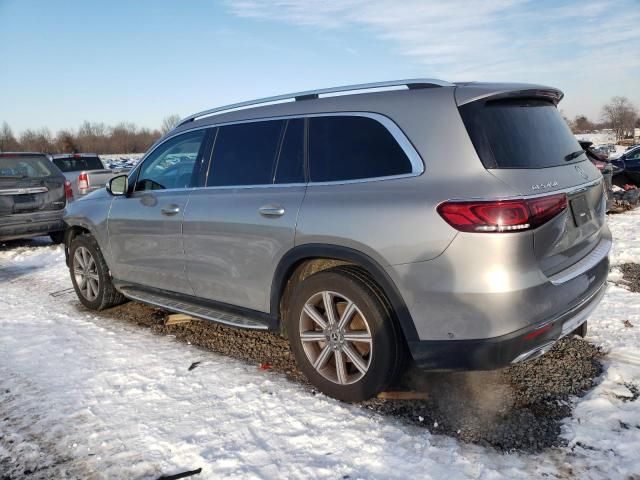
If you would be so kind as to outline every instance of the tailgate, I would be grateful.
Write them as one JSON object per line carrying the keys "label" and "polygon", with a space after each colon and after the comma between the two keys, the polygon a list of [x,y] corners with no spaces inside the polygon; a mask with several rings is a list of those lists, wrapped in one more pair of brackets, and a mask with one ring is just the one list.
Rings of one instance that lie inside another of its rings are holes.
{"label": "tailgate", "polygon": [[4,179],[0,179],[0,215],[7,215],[34,212],[35,211],[60,210],[63,209],[66,203],[63,178],[44,178],[42,179],[30,179],[10,182]]}
{"label": "tailgate", "polygon": [[0,215],[10,215],[40,211],[59,210],[64,209],[66,202],[66,198],[64,185],[65,179],[61,172],[42,154],[22,154],[2,153],[0,157]]}
{"label": "tailgate", "polygon": [[574,265],[592,252],[602,242],[609,242],[606,232],[605,221],[606,202],[601,174],[589,160],[558,111],[555,104],[544,98],[535,98],[534,94],[528,93],[522,98],[490,98],[472,102],[461,106],[460,112],[471,139],[485,168],[493,175],[517,191],[523,197],[531,197],[562,193],[567,195],[567,209],[553,219],[534,230],[534,250],[541,269],[547,276],[551,276]]}

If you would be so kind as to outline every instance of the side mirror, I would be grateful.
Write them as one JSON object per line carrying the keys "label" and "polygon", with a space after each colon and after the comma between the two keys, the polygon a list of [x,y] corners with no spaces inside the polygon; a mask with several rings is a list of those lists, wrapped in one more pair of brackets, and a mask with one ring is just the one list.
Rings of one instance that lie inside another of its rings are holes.
{"label": "side mirror", "polygon": [[128,191],[128,175],[120,175],[110,179],[107,183],[106,188],[108,192],[115,196],[119,196],[126,195]]}

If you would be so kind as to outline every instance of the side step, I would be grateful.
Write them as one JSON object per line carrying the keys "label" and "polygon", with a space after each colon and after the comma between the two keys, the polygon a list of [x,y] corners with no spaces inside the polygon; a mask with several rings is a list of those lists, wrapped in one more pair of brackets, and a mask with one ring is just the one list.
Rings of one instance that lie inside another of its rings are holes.
{"label": "side step", "polygon": [[136,288],[130,287],[124,287],[120,289],[121,293],[129,299],[156,306],[175,312],[186,314],[194,317],[211,321],[238,328],[260,330],[268,330],[269,326],[268,322],[264,320],[241,315],[236,313],[232,313],[221,309],[202,305],[183,299],[179,300],[160,293],[150,292]]}

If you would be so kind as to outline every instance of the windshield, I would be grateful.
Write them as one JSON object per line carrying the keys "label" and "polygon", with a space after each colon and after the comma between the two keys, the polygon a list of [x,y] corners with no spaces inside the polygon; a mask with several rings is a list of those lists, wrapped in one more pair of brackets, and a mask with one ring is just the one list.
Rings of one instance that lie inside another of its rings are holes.
{"label": "windshield", "polygon": [[54,158],[53,161],[58,168],[63,172],[71,172],[85,170],[100,170],[105,168],[99,158],[97,157],[78,157],[58,158]]}
{"label": "windshield", "polygon": [[23,178],[32,178],[47,177],[53,175],[53,167],[47,159],[41,156],[10,156],[0,155],[0,177]]}
{"label": "windshield", "polygon": [[483,164],[487,169],[532,168],[545,168],[583,161],[587,158],[581,153],[582,149],[554,104],[542,99],[519,99],[477,101],[460,107],[462,118],[472,141]]}

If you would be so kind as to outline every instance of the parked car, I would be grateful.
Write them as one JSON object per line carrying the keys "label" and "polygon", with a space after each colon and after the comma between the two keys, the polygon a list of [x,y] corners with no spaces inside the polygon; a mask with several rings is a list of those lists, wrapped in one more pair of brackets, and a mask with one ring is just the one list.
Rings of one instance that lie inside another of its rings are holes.
{"label": "parked car", "polygon": [[612,208],[614,199],[612,188],[613,184],[613,175],[623,171],[620,167],[614,165],[607,159],[595,152],[592,147],[593,143],[589,141],[579,141],[580,145],[585,151],[586,155],[593,164],[602,174],[604,181],[604,187],[606,195],[606,210],[607,212]]}
{"label": "parked car", "polygon": [[0,152],[0,241],[49,235],[54,243],[62,243],[64,236],[63,212],[68,198],[71,193],[70,185],[60,170],[48,160],[46,154],[26,152]]}
{"label": "parked car", "polygon": [[592,147],[592,151],[604,159],[608,159],[610,153],[608,148],[604,145],[598,145],[600,146]]}
{"label": "parked car", "polygon": [[616,184],[633,183],[640,187],[640,145],[630,150],[626,151],[619,157],[611,161],[611,164],[621,169],[620,173],[615,175]]}
{"label": "parked car", "polygon": [[287,336],[300,369],[320,391],[344,401],[362,401],[394,384],[409,358],[420,368],[432,370],[493,369],[529,360],[546,352],[562,337],[576,331],[584,333],[587,318],[605,294],[611,235],[606,225],[602,175],[588,160],[555,106],[564,94],[555,88],[532,85],[479,83],[454,84],[437,80],[414,80],[343,87],[281,96],[208,110],[188,117],[155,144],[129,175],[112,178],[106,188],[70,205],[65,218],[70,227],[65,240],[71,279],[81,303],[97,311],[130,299],[240,328],[278,331]]}
{"label": "parked car", "polygon": [[119,168],[109,169],[104,166],[98,155],[89,153],[75,154],[57,154],[51,156],[52,162],[63,172],[65,176],[71,183],[74,198],[85,195],[93,191],[104,188],[108,180],[117,175],[128,172],[130,168]]}

